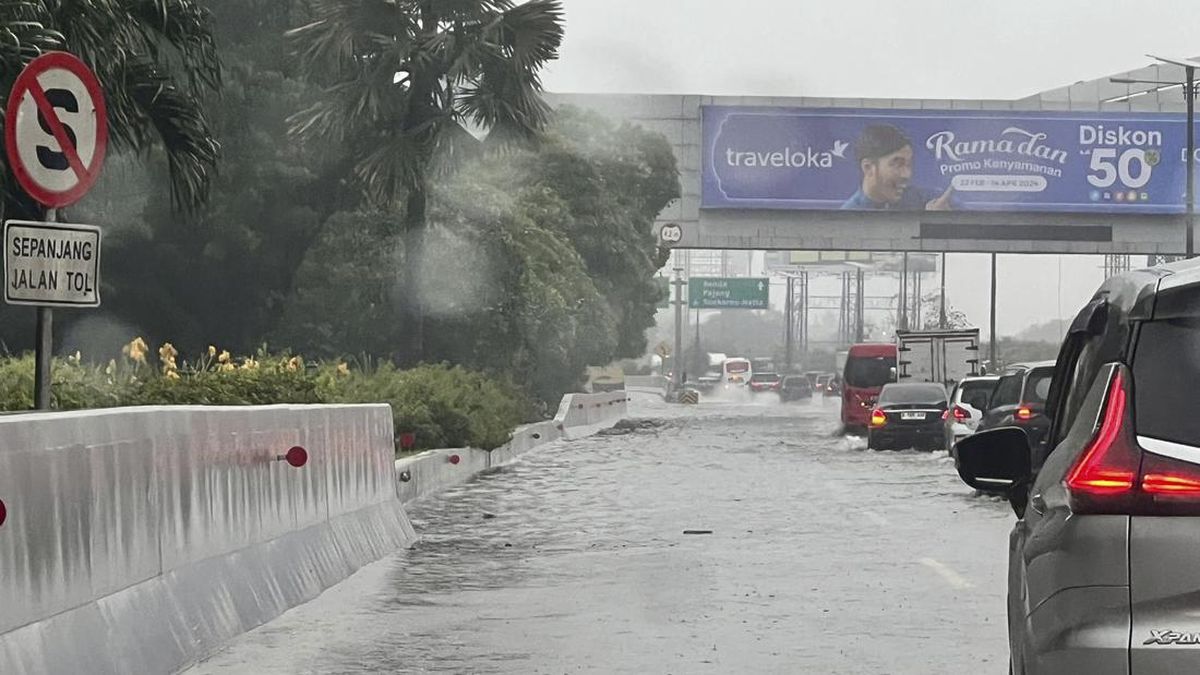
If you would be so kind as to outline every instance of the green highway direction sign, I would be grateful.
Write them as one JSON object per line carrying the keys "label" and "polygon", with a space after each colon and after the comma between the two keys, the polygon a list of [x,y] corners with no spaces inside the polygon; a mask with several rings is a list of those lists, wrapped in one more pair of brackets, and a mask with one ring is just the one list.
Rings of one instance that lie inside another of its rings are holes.
{"label": "green highway direction sign", "polygon": [[689,279],[688,289],[689,307],[695,309],[769,309],[769,282],[767,278],[710,278],[694,277]]}

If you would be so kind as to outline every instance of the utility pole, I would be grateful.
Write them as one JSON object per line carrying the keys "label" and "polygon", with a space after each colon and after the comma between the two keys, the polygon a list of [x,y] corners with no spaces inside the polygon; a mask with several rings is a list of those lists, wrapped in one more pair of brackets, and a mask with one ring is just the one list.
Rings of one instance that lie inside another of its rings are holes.
{"label": "utility pole", "polygon": [[672,389],[677,392],[682,386],[683,344],[683,312],[684,306],[683,291],[684,281],[682,277],[682,268],[674,268],[675,276],[673,283],[675,287],[675,327],[674,352],[672,356]]}
{"label": "utility pole", "polygon": [[898,324],[899,329],[904,330],[908,330],[908,276],[909,272],[908,259],[908,254],[906,250],[902,255],[902,264],[900,290],[899,292],[900,298],[900,314]]}
{"label": "utility pole", "polygon": [[941,265],[940,276],[940,299],[939,322],[939,326],[942,330],[947,328],[946,293],[946,253],[942,251],[940,265]]}
{"label": "utility pole", "polygon": [[794,351],[795,313],[794,299],[795,281],[795,277],[789,274],[786,278],[785,336],[785,373],[792,373]]}
{"label": "utility pole", "polygon": [[996,309],[997,287],[997,254],[992,252],[991,257],[990,311],[989,365],[989,373],[995,373],[997,368],[997,336],[996,319],[997,313]]}
{"label": "utility pole", "polygon": [[1194,118],[1195,66],[1185,65],[1186,80],[1184,93],[1187,107],[1187,154],[1186,189],[1187,201],[1185,253],[1187,259],[1194,257],[1194,223],[1195,201],[1195,122]]}

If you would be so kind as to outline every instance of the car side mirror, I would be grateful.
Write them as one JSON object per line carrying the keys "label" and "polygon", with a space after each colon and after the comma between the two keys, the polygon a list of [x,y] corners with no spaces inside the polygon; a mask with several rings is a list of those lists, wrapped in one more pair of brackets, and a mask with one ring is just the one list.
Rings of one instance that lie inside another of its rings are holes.
{"label": "car side mirror", "polygon": [[1031,448],[1027,434],[1022,428],[1006,427],[986,431],[964,438],[955,445],[955,464],[961,479],[968,485],[980,491],[1002,494],[1014,501],[1014,509],[1018,509],[1014,498],[1028,483],[1032,475]]}

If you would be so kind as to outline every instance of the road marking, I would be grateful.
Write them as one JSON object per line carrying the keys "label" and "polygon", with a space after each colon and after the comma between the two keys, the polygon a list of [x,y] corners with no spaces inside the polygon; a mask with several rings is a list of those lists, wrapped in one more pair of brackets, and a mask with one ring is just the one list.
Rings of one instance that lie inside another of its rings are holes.
{"label": "road marking", "polygon": [[881,527],[886,527],[890,525],[890,523],[887,518],[875,512],[867,510],[861,512],[863,516],[870,520],[875,524]]}
{"label": "road marking", "polygon": [[918,561],[933,570],[947,582],[952,587],[956,589],[968,589],[974,586],[956,572],[940,562],[931,558],[923,558]]}

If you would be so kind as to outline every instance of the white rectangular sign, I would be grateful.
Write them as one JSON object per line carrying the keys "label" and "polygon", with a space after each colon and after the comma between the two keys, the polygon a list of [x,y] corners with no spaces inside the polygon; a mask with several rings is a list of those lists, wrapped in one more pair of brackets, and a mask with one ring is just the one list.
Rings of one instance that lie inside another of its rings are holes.
{"label": "white rectangular sign", "polygon": [[101,233],[98,227],[87,225],[9,220],[4,223],[4,258],[5,300],[8,304],[21,305],[77,307],[96,307],[100,305],[99,284]]}

